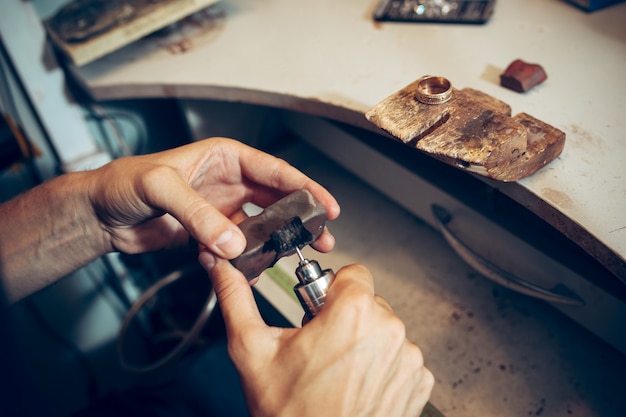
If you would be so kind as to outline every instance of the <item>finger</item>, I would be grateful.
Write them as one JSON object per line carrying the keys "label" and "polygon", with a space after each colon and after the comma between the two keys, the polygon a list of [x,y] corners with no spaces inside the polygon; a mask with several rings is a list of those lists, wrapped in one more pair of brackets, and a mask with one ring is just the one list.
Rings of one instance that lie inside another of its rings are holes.
{"label": "finger", "polygon": [[230,220],[237,225],[249,217],[247,213],[245,212],[243,208],[242,208],[229,215]]}
{"label": "finger", "polygon": [[266,326],[260,314],[250,286],[245,277],[229,262],[223,259],[211,259],[212,254],[204,250],[200,252],[198,259],[201,264],[209,272],[224,320],[229,338],[238,339],[246,335],[248,329]]}
{"label": "finger", "polygon": [[314,249],[320,252],[330,252],[334,248],[335,244],[335,239],[333,235],[329,231],[327,227],[324,227],[324,229],[318,238],[311,245]]}
{"label": "finger", "polygon": [[394,313],[393,309],[387,300],[382,297],[378,295],[376,295],[375,298],[376,302],[385,309],[391,313]]}
{"label": "finger", "polygon": [[416,384],[413,395],[411,396],[412,400],[412,408],[407,415],[419,415],[430,398],[435,382],[434,376],[430,370],[424,367],[420,375],[420,379],[418,384]]}
{"label": "finger", "polygon": [[362,265],[358,264],[351,264],[343,267],[337,271],[335,279],[329,290],[329,294],[334,287],[338,293],[347,289],[352,289],[356,291],[362,291],[374,298],[374,282],[370,271]]}
{"label": "finger", "polygon": [[[397,352],[392,349],[388,355],[395,357],[394,362],[387,367],[390,371],[385,379],[383,386],[385,391],[384,400],[380,403],[384,406],[381,408],[390,410],[394,407],[397,415],[410,416],[417,416],[420,409],[428,399],[428,395],[424,396],[426,389],[424,378],[426,373],[426,369],[423,365],[423,357],[419,348],[404,338]],[[429,389],[427,393],[430,394]]]}
{"label": "finger", "polygon": [[329,288],[326,295],[325,304],[319,315],[334,317],[349,313],[346,317],[350,317],[354,314],[369,314],[372,308],[375,304],[374,295],[373,279],[370,273],[365,267],[356,264],[343,267],[335,273],[335,278]]}
{"label": "finger", "polygon": [[287,194],[300,189],[306,189],[311,192],[314,197],[324,205],[328,213],[329,220],[333,220],[339,216],[340,210],[338,203],[335,199],[324,187],[312,180],[303,173],[283,160],[237,142],[240,147],[239,155],[240,163],[244,176],[256,183],[281,192]]}
{"label": "finger", "polygon": [[142,178],[146,197],[151,205],[158,207],[168,212],[180,222],[190,235],[217,255],[227,259],[231,259],[241,254],[245,248],[246,243],[244,235],[236,225],[208,202],[194,190],[172,169],[165,167],[159,167],[145,173]]}
{"label": "finger", "polygon": [[[358,304],[362,302],[369,305],[373,305],[373,299],[374,295],[373,288],[373,280],[369,271],[361,265],[355,264],[342,267],[336,274],[327,292],[325,300],[325,305],[320,312],[334,321],[336,314],[341,312],[345,308],[350,308],[349,306]],[[302,320],[302,327],[312,321],[306,316]]]}
{"label": "finger", "polygon": [[406,384],[411,384],[413,388],[408,401],[403,415],[417,416],[420,415],[430,398],[435,381],[434,377],[430,370],[425,367],[421,367],[418,371],[414,372],[413,371],[414,379]]}

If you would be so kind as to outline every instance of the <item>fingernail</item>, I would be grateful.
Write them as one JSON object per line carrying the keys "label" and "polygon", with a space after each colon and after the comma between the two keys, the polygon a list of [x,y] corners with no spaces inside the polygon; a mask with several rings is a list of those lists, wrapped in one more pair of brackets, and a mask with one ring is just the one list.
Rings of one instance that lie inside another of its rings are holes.
{"label": "fingernail", "polygon": [[207,251],[202,251],[199,255],[199,261],[205,270],[208,272],[214,267],[216,263],[216,259],[214,255],[211,253]]}
{"label": "fingernail", "polygon": [[227,256],[235,256],[240,254],[245,248],[245,242],[241,234],[231,229],[228,229],[221,234],[218,238],[215,243],[218,248]]}

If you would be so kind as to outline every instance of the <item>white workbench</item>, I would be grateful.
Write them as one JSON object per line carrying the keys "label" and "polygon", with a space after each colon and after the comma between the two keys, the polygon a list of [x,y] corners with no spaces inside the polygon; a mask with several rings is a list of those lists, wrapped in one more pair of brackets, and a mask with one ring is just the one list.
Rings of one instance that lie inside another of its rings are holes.
{"label": "white workbench", "polygon": [[[497,2],[493,18],[484,26],[422,24],[375,23],[371,15],[378,1],[324,0],[303,3],[286,0],[223,0],[206,14],[203,27],[180,29],[168,38],[152,36],[75,71],[76,77],[97,100],[145,97],[201,98],[244,102],[282,107],[367,126],[362,114],[382,99],[426,73],[446,76],[457,88],[477,88],[512,105],[513,113],[526,112],[566,132],[567,144],[560,158],[536,174],[515,184],[494,184],[576,240],[578,244],[608,265],[622,280],[626,280],[626,186],[623,156],[626,152],[624,105],[626,82],[626,3],[588,14],[561,0],[510,0]],[[524,95],[499,87],[499,75],[516,57],[544,66],[549,80]],[[556,209],[557,217],[546,213],[545,202]]]}

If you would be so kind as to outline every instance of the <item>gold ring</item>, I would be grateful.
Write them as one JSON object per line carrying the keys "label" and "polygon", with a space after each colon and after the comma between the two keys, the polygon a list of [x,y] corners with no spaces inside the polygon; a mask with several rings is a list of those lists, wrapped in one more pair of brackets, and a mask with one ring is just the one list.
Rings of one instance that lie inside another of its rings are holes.
{"label": "gold ring", "polygon": [[417,81],[416,96],[417,100],[425,104],[443,104],[450,100],[452,96],[452,86],[449,80],[440,76],[424,76]]}

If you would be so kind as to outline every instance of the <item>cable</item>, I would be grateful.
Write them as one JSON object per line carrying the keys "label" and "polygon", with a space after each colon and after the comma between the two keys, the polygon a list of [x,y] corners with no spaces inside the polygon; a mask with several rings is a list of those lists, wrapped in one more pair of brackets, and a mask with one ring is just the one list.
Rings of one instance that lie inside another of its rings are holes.
{"label": "cable", "polygon": [[129,124],[133,125],[138,137],[138,142],[134,150],[134,154],[139,154],[143,153],[146,146],[147,140],[147,134],[143,123],[135,116],[125,112],[116,110],[106,110],[107,115],[113,120],[118,119],[126,120]]}
{"label": "cable", "polygon": [[[101,295],[103,300],[108,304],[113,312],[122,320],[130,309],[131,303],[120,284],[114,271],[109,270],[105,262],[102,269],[92,270],[97,265],[94,263],[82,269],[95,286],[95,290]],[[102,257],[98,259],[103,261],[106,257]]]}
{"label": "cable", "polygon": [[121,366],[126,370],[137,373],[145,373],[157,370],[185,353],[197,337],[209,318],[212,314],[217,303],[217,298],[213,287],[202,308],[190,330],[180,334],[181,340],[178,345],[167,354],[159,360],[145,366],[132,364],[128,362],[124,350],[124,342],[127,336],[130,325],[140,311],[158,292],[182,278],[186,274],[181,270],[177,270],[172,272],[151,286],[143,293],[139,297],[135,302],[126,316],[122,326],[118,340],[118,354]]}
{"label": "cable", "polygon": [[[111,118],[104,109],[92,103],[89,107],[90,111],[93,112],[94,117],[100,124],[102,134],[109,145],[111,154],[118,157],[129,156],[133,154],[118,128],[116,121]],[[113,132],[113,135],[120,151],[118,155],[114,155],[115,153],[107,132],[101,125],[101,121],[106,121],[108,125]]]}
{"label": "cable", "polygon": [[[119,111],[113,111],[107,110],[95,103],[84,103],[83,105],[87,108],[90,117],[97,122],[101,133],[108,145],[110,154],[117,157],[128,156],[139,153],[144,149],[147,140],[147,136],[144,128],[141,122],[129,114]],[[137,134],[138,139],[138,143],[133,152],[130,148],[119,128],[117,119],[123,119],[130,123],[134,128]],[[114,146],[109,134],[102,122],[104,121],[113,133],[116,146]],[[117,147],[119,152],[114,149]]]}

